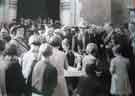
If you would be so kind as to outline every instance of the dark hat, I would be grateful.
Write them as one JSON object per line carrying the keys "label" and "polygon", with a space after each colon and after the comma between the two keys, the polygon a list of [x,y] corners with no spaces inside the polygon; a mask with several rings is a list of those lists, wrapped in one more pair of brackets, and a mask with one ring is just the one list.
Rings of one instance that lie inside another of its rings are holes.
{"label": "dark hat", "polygon": [[25,28],[25,26],[23,25],[17,25],[16,28],[16,30],[22,28],[26,29]]}
{"label": "dark hat", "polygon": [[24,28],[25,30],[25,26],[21,25],[15,25],[11,27],[10,30],[11,33],[16,32],[16,30],[20,28]]}
{"label": "dark hat", "polygon": [[13,34],[16,30],[16,26],[18,25],[15,25],[10,28],[10,33]]}
{"label": "dark hat", "polygon": [[5,49],[4,51],[4,55],[15,56],[17,55],[17,49],[16,45],[12,44],[8,44]]}

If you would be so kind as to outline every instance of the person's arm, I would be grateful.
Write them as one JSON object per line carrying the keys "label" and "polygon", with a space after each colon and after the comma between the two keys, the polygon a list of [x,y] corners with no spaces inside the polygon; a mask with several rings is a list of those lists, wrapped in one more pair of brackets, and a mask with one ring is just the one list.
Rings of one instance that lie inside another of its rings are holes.
{"label": "person's arm", "polygon": [[85,51],[86,43],[86,37],[84,33],[82,39],[83,49],[81,50]]}
{"label": "person's arm", "polygon": [[111,33],[108,33],[104,40],[105,45],[109,40],[110,40],[113,33],[113,31],[109,32]]}
{"label": "person's arm", "polygon": [[82,61],[82,71],[85,72],[86,64],[85,56]]}
{"label": "person's arm", "polygon": [[80,56],[77,57],[78,60],[77,65],[77,69],[80,70],[81,70],[82,66],[81,67],[82,61],[82,57]]}
{"label": "person's arm", "polygon": [[73,36],[72,39],[72,50],[74,53],[75,49],[74,51],[75,45],[75,36]]}
{"label": "person's arm", "polygon": [[77,45],[77,49],[79,54],[82,54],[82,48],[81,50],[80,45]]}
{"label": "person's arm", "polygon": [[114,60],[112,60],[110,66],[110,73],[113,74],[115,73],[115,64]]}
{"label": "person's arm", "polygon": [[65,55],[64,65],[64,69],[67,70],[69,65],[68,62],[68,60],[66,56]]}
{"label": "person's arm", "polygon": [[127,67],[128,71],[130,70],[131,66],[130,60],[128,59]]}
{"label": "person's arm", "polygon": [[18,89],[17,90],[25,94],[28,94],[29,90],[28,86],[26,85],[24,77],[21,70],[21,65],[20,67],[19,61],[17,65],[17,62],[15,66],[16,66],[16,70],[17,74],[16,72],[17,77],[16,78],[17,82],[16,83],[18,86],[17,85]]}

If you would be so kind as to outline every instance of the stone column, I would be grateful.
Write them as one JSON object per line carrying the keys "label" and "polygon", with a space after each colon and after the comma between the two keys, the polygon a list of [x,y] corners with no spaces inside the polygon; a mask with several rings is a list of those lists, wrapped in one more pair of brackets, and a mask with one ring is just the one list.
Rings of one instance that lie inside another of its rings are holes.
{"label": "stone column", "polygon": [[73,12],[72,7],[73,7],[72,4],[72,0],[61,0],[60,3],[60,19],[62,24],[67,25],[73,25],[74,24],[73,21],[74,23],[73,18],[73,14],[72,10]]}
{"label": "stone column", "polygon": [[129,0],[131,1],[134,8],[135,8],[135,0]]}
{"label": "stone column", "polygon": [[134,8],[135,6],[135,0],[127,0],[128,2],[128,8]]}
{"label": "stone column", "polygon": [[17,6],[17,0],[2,0],[2,3],[0,5],[0,22],[4,22],[8,23],[14,18],[16,18]]}
{"label": "stone column", "polygon": [[6,4],[6,0],[1,0],[0,5],[0,23],[4,22],[5,18],[5,13],[6,9],[5,11]]}
{"label": "stone column", "polygon": [[80,1],[82,0],[73,0],[73,15],[74,25],[79,25],[81,19],[80,15],[81,16],[80,14],[81,10],[81,2]]}
{"label": "stone column", "polygon": [[15,19],[17,15],[17,1],[19,0],[8,0],[8,20],[9,22],[13,20],[11,19]]}

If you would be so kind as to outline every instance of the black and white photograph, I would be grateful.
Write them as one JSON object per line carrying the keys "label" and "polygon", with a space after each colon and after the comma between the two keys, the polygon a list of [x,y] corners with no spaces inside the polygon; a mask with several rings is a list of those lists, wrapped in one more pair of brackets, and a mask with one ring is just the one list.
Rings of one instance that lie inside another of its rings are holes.
{"label": "black and white photograph", "polygon": [[0,96],[135,96],[135,0],[0,0]]}

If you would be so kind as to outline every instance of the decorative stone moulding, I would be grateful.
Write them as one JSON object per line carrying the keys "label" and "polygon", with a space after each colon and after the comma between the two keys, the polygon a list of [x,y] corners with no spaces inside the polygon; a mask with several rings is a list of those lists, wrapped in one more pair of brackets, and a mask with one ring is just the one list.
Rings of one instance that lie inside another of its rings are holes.
{"label": "decorative stone moulding", "polygon": [[71,2],[63,1],[60,3],[60,8],[63,9],[71,9],[72,5],[71,6]]}
{"label": "decorative stone moulding", "polygon": [[9,8],[15,8],[16,10],[17,6],[17,0],[9,0]]}

